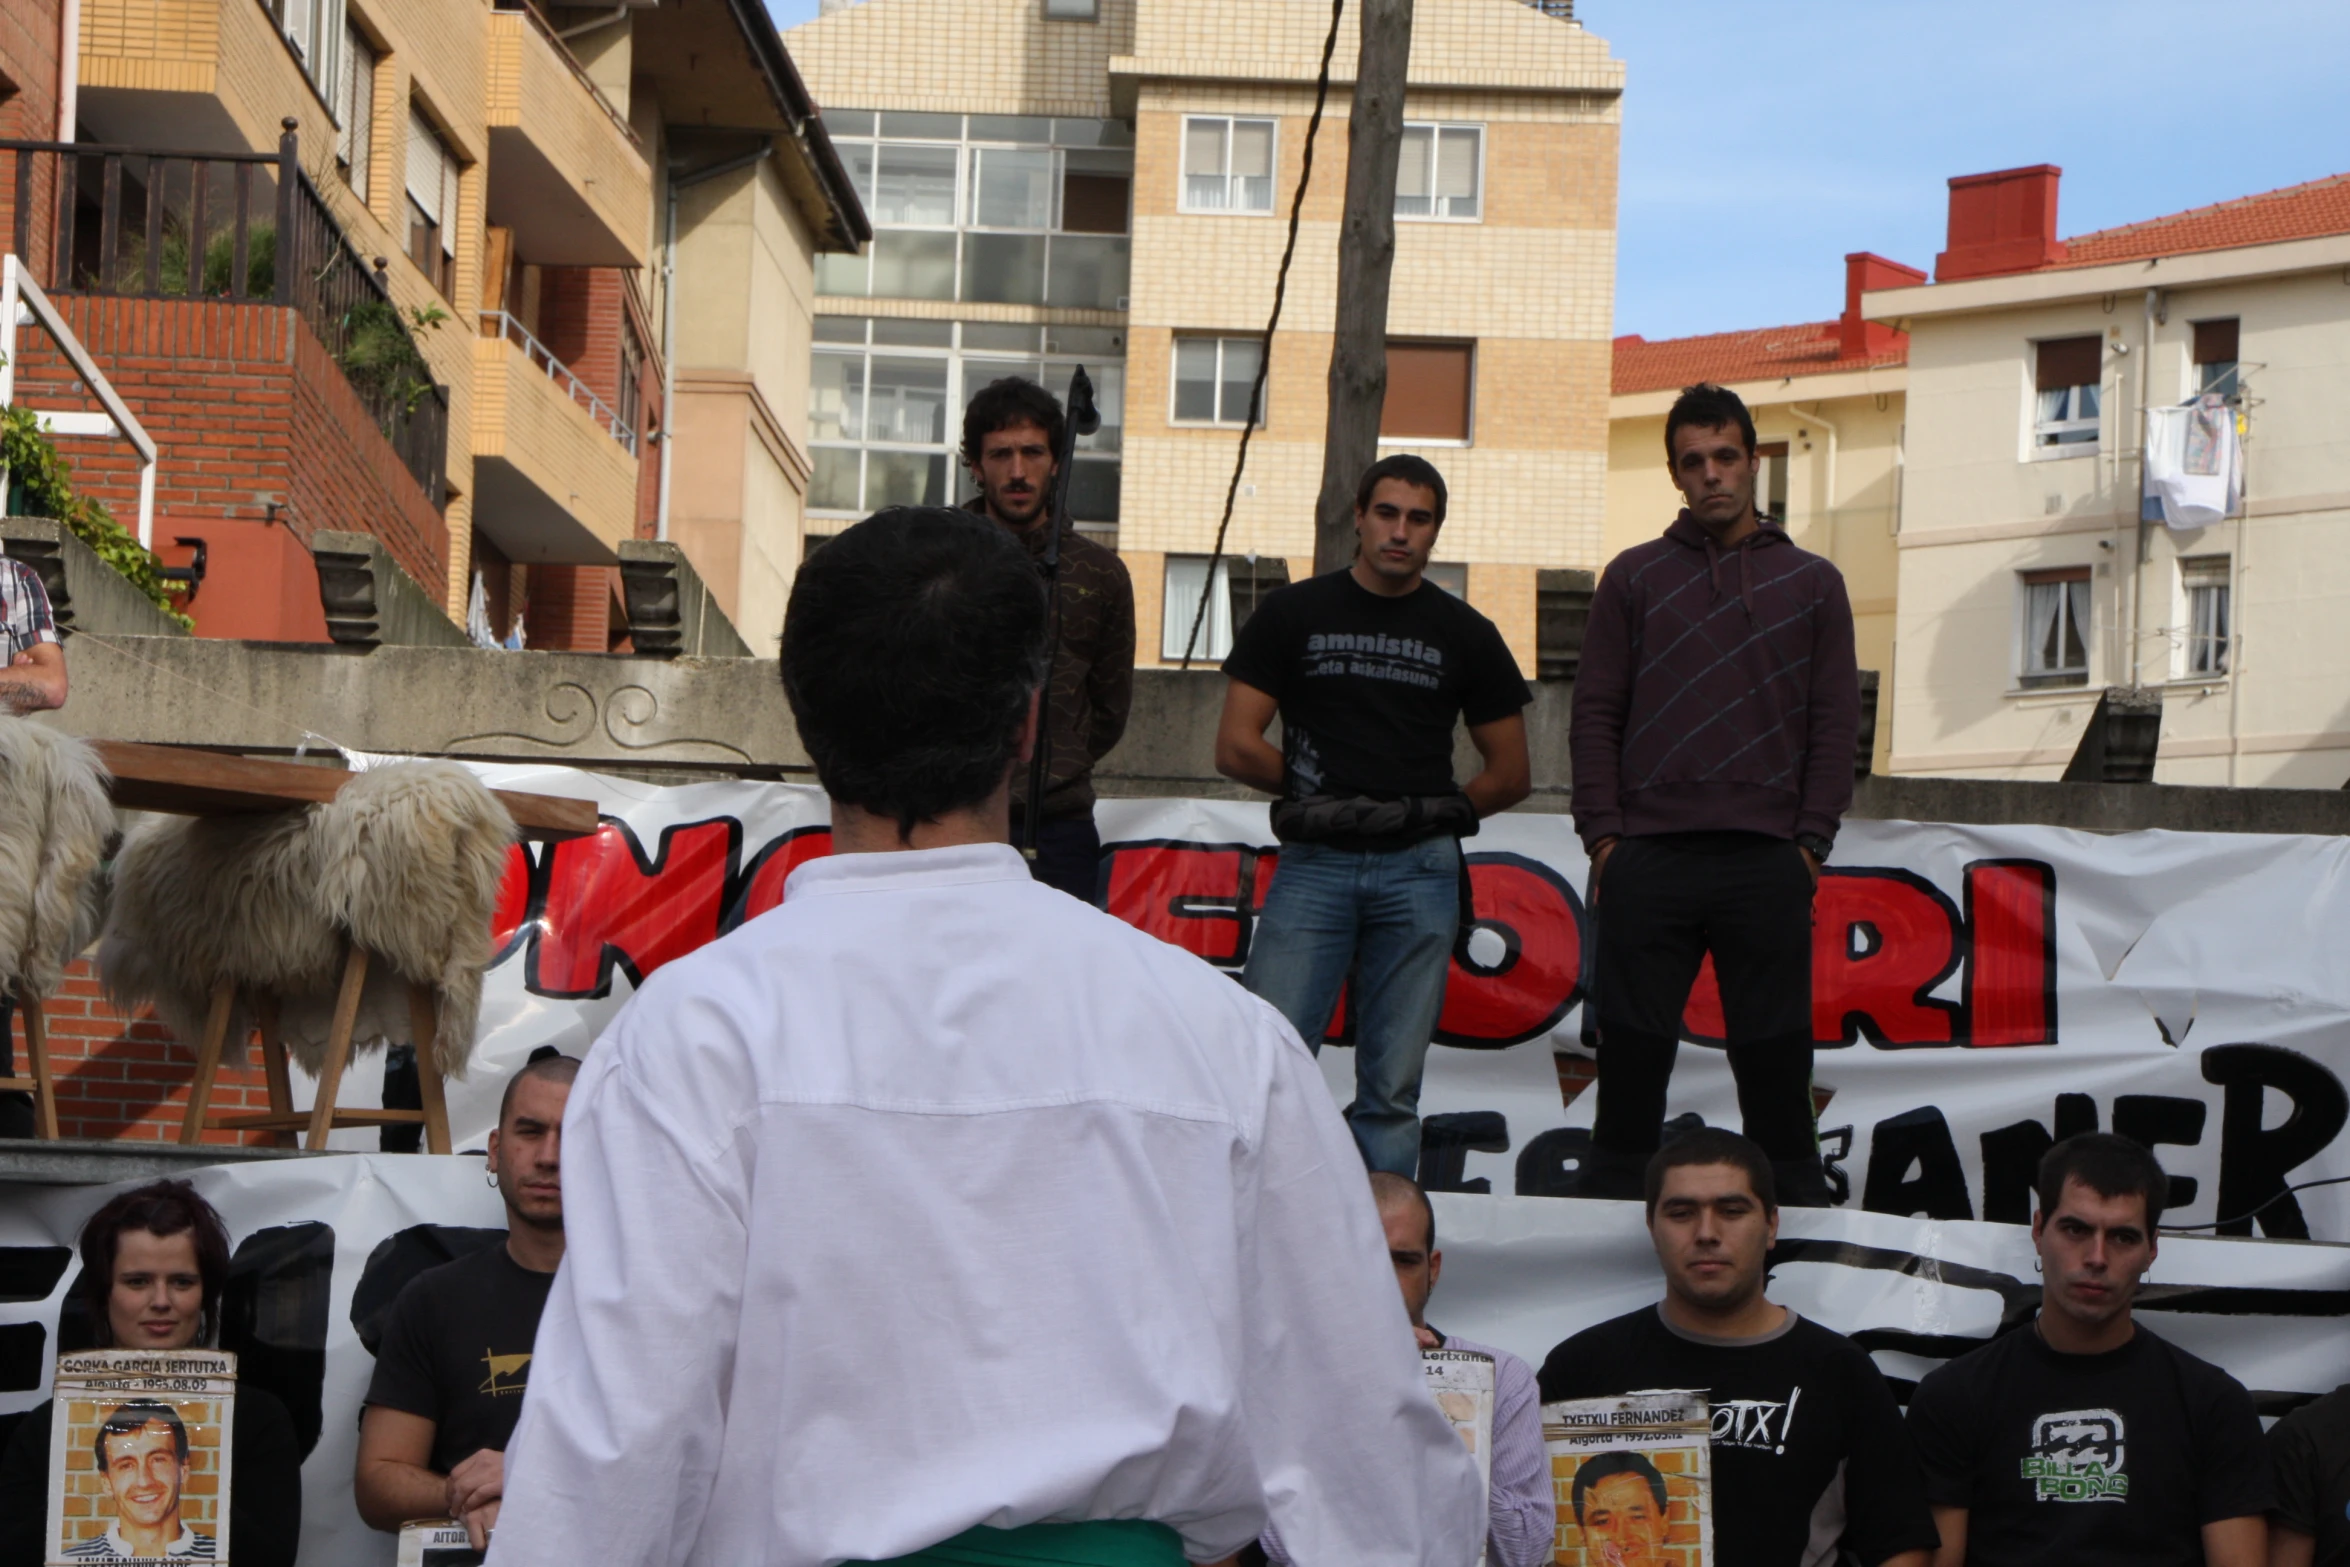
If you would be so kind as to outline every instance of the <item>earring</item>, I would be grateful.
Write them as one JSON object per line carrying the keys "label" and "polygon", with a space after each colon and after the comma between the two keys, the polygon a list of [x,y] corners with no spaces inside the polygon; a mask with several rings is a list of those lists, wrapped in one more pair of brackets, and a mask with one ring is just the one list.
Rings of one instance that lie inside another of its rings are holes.
{"label": "earring", "polygon": [[485,1183],[487,1187],[494,1190],[498,1185],[498,1178],[495,1170],[485,1169]]}

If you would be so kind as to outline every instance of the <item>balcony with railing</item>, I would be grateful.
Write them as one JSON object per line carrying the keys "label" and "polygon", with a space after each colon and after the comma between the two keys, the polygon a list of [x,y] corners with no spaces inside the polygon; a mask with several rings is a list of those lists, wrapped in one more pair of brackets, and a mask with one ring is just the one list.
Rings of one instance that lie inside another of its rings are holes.
{"label": "balcony with railing", "polygon": [[436,509],[446,502],[447,393],[432,377],[408,319],[393,300],[380,269],[361,257],[302,168],[291,120],[275,153],[186,153],[169,149],[0,140],[0,198],[11,248],[52,295],[289,307],[308,326],[414,482]]}
{"label": "balcony with railing", "polygon": [[508,312],[482,311],[476,353],[474,439],[475,521],[508,560],[525,563],[610,564],[620,542],[635,536],[638,486],[637,433],[615,408]]}
{"label": "balcony with railing", "polygon": [[541,265],[638,267],[644,264],[651,223],[652,180],[644,150],[621,109],[607,97],[536,8],[519,0],[505,0],[485,18],[489,32],[487,109],[491,146],[487,195],[489,222],[513,230],[522,260]]}

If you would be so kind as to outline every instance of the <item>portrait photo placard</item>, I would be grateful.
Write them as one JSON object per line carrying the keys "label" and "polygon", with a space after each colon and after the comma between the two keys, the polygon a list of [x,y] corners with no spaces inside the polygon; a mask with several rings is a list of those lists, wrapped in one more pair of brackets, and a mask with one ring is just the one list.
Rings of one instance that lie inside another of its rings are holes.
{"label": "portrait photo placard", "polygon": [[229,1506],[237,1356],[228,1352],[107,1350],[60,1355],[55,1378],[45,1562],[52,1567],[95,1561],[175,1567],[190,1561],[229,1562]]}
{"label": "portrait photo placard", "polygon": [[1711,1524],[1710,1407],[1703,1392],[1664,1390],[1546,1404],[1541,1412],[1558,1508],[1557,1567],[1713,1567]]}

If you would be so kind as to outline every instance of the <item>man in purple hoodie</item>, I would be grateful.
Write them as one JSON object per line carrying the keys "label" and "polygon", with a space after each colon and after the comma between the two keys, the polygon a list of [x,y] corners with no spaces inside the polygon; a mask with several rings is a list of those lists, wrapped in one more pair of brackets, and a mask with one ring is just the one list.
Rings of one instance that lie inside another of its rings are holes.
{"label": "man in purple hoodie", "polygon": [[1597,951],[1592,970],[1599,1039],[1596,1122],[1579,1189],[1584,1196],[1639,1198],[1646,1161],[1658,1146],[1683,1012],[1705,954],[1714,956],[1744,1131],[1769,1154],[1783,1203],[1828,1205],[1812,1107],[1811,898],[1852,793],[1859,698],[1852,618],[1843,578],[1828,560],[1801,550],[1755,509],[1756,430],[1735,393],[1706,383],[1686,389],[1667,416],[1669,470],[1687,505],[1660,538],[1624,552],[1609,565],[1596,592],[1575,690],[1571,734],[1575,825],[1591,858]]}

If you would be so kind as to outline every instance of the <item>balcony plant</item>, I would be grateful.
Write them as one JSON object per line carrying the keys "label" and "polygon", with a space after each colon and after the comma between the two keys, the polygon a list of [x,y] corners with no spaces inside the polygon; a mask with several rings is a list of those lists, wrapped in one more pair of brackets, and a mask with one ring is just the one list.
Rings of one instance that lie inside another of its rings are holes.
{"label": "balcony plant", "polygon": [[39,426],[37,414],[22,406],[0,407],[0,468],[5,468],[7,514],[46,517],[63,523],[70,532],[145,595],[158,609],[185,628],[193,629],[193,619],[178,608],[173,595],[178,589],[159,575],[160,562],[95,499],[76,493],[69,466]]}

